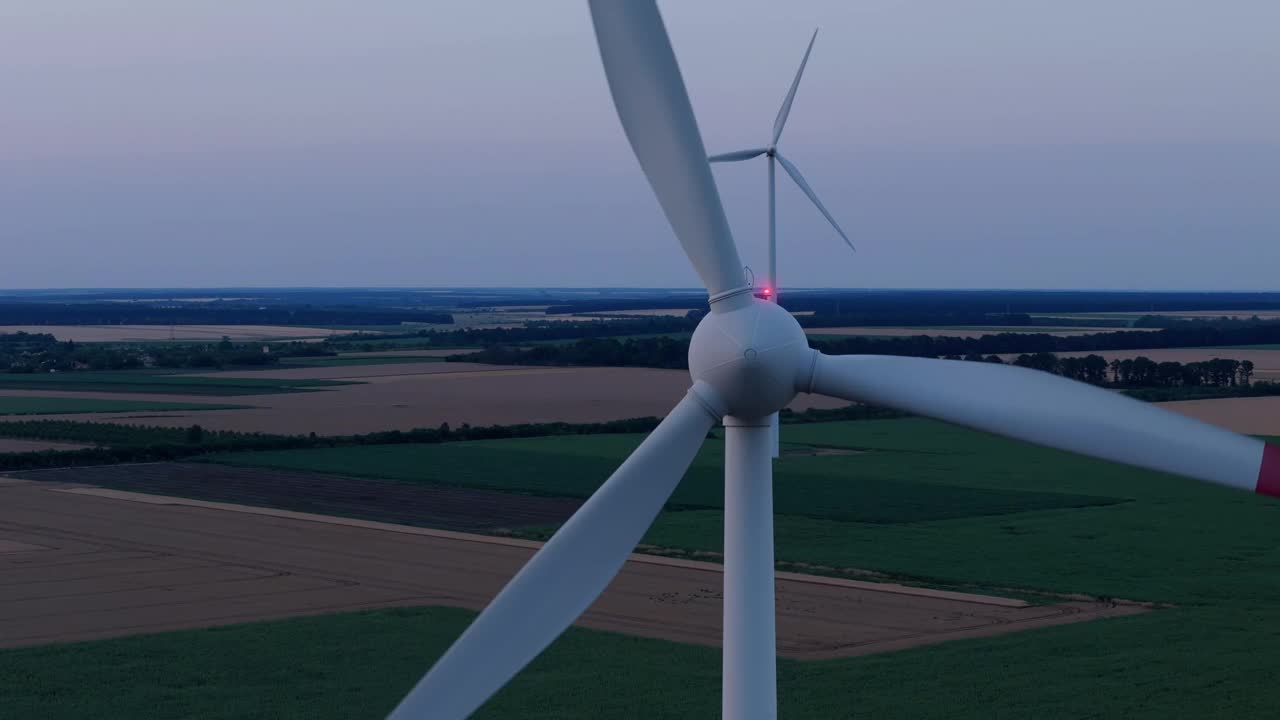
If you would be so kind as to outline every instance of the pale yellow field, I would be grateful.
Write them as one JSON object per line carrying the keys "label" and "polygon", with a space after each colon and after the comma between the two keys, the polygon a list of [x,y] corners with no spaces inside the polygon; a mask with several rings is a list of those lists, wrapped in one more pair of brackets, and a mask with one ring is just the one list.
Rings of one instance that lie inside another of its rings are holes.
{"label": "pale yellow field", "polygon": [[333,333],[330,329],[289,326],[246,325],[14,325],[0,326],[0,333],[11,333],[20,332],[53,334],[59,341],[94,342],[131,341],[161,341],[170,339],[219,341],[224,335],[236,341],[252,340],[323,338]]}

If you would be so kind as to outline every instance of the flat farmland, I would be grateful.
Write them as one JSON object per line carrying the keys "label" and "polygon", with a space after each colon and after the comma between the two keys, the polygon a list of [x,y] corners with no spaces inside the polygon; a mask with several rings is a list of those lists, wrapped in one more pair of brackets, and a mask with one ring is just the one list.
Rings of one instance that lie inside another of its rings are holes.
{"label": "flat farmland", "polygon": [[0,333],[13,333],[20,332],[53,334],[59,341],[94,342],[130,342],[135,341],[202,340],[216,342],[224,336],[236,341],[322,338],[333,333],[331,329],[289,326],[250,325],[12,325],[0,325]]}
{"label": "flat farmland", "polygon": [[[690,381],[686,371],[637,368],[561,368],[429,362],[351,367],[319,367],[217,374],[209,377],[173,376],[173,382],[238,383],[314,383],[349,381],[357,384],[317,387],[316,391],[236,397],[236,404],[251,406],[241,410],[222,410],[74,415],[72,419],[177,427],[199,424],[207,429],[294,434],[337,435],[465,423],[480,425],[549,422],[594,422],[666,414],[688,388]],[[847,403],[818,396],[801,395],[791,404],[793,409],[841,407]],[[65,393],[61,397],[109,397],[108,393]],[[164,395],[165,401],[200,400],[179,395]],[[28,418],[50,418],[58,415],[41,415]]]}
{"label": "flat farmland", "polygon": [[[1046,334],[1063,337],[1112,332],[1126,328],[1104,327],[1068,327],[1052,326],[1042,327],[996,326],[984,327],[962,326],[944,327],[836,327],[806,328],[805,332],[811,336],[831,335],[836,336],[908,337],[924,335],[970,338],[1006,333],[1027,334]],[[1145,330],[1129,328],[1129,330]]]}

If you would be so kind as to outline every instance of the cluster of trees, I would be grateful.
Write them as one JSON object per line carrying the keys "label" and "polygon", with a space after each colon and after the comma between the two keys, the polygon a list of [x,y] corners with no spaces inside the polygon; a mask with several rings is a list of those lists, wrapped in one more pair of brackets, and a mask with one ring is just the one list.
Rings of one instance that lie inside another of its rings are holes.
{"label": "cluster of trees", "polygon": [[453,324],[452,314],[444,312],[408,309],[369,307],[319,307],[308,305],[277,305],[265,306],[249,301],[180,302],[26,302],[0,301],[0,325],[41,324],[49,325],[110,324],[226,324],[313,325],[383,325],[407,322],[442,324]]}
{"label": "cluster of trees", "polygon": [[272,344],[269,352],[264,352],[262,343],[235,343],[225,336],[219,343],[200,343],[135,345],[120,343],[77,343],[73,341],[59,342],[50,334],[17,333],[0,336],[0,371],[12,373],[65,372],[92,370],[123,370],[152,367],[165,368],[220,368],[230,366],[258,366],[278,364],[281,358],[335,354],[332,350],[315,343],[294,342]]}
{"label": "cluster of trees", "polygon": [[1250,386],[1255,367],[1252,361],[1216,358],[1205,361],[1183,363],[1171,361],[1158,362],[1143,356],[1130,359],[1108,361],[1103,357],[1092,354],[1082,357],[1061,358],[1051,353],[1021,354],[1012,364],[1053,373],[1092,384],[1137,388],[1206,387]]}

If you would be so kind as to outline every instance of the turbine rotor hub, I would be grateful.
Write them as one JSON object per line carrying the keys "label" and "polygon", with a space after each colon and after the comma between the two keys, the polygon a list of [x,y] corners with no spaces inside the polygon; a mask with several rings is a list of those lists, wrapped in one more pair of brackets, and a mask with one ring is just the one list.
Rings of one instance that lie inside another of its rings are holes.
{"label": "turbine rotor hub", "polygon": [[760,418],[782,409],[793,399],[812,365],[812,352],[803,331],[790,313],[774,303],[753,298],[751,302],[734,310],[710,313],[700,322],[691,339],[688,359],[691,377],[712,387],[730,415],[747,418]]}

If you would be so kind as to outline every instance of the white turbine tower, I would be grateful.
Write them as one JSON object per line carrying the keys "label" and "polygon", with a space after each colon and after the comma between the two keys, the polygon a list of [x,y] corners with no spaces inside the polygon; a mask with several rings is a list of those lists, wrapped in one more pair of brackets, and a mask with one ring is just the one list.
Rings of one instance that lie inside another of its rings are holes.
{"label": "white turbine tower", "polygon": [[711,428],[722,419],[725,427],[723,717],[733,720],[776,718],[773,529],[768,418],[801,391],[892,407],[1029,442],[1268,495],[1280,495],[1280,449],[1108,391],[1035,370],[986,363],[883,356],[828,356],[809,348],[804,333],[789,313],[752,295],[728,227],[686,91],[658,10],[653,0],[592,0],[590,5],[605,72],[624,131],[676,235],[709,292],[710,310],[690,340],[689,364],[693,383],[687,394],[627,460],[517,574],[390,714],[394,720],[459,720],[471,714],[569,626],[609,584],[675,488]]}
{"label": "white turbine tower", "polygon": [[[765,292],[767,299],[777,303],[779,299],[779,290],[776,271],[776,164],[780,163],[785,171],[812,202],[851,249],[856,250],[846,234],[818,198],[795,165],[782,156],[777,148],[817,35],[815,28],[796,74],[775,120],[771,142],[768,146],[718,154],[707,158],[711,163],[745,161],[764,155],[768,161],[768,266]],[[778,417],[775,413],[770,419],[773,439],[772,455],[778,457]]]}

